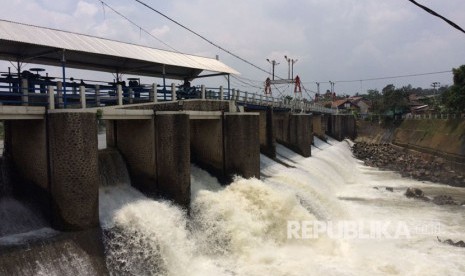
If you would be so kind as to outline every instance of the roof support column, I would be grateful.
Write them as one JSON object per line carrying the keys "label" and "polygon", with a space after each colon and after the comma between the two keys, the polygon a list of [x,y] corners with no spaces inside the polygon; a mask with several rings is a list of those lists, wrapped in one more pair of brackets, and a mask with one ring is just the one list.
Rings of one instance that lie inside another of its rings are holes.
{"label": "roof support column", "polygon": [[62,76],[63,80],[62,82],[63,96],[63,100],[64,108],[68,107],[67,106],[66,86],[66,64],[65,53],[65,49],[63,49],[62,52],[62,61],[61,59],[62,65]]}

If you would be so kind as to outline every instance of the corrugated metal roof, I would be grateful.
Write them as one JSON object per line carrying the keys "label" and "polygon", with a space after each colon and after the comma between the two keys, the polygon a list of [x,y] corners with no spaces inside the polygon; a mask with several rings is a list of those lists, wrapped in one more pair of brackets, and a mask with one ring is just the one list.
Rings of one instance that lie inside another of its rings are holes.
{"label": "corrugated metal roof", "polygon": [[84,69],[97,70],[112,72],[122,72],[152,76],[161,76],[164,64],[167,77],[182,78],[187,76],[194,77],[204,70],[214,72],[232,74],[239,74],[236,70],[215,59],[162,50],[139,45],[132,44],[86,35],[1,20],[0,21],[0,58],[10,60],[21,60],[33,63],[55,65],[60,66],[63,53],[65,49],[66,66]]}

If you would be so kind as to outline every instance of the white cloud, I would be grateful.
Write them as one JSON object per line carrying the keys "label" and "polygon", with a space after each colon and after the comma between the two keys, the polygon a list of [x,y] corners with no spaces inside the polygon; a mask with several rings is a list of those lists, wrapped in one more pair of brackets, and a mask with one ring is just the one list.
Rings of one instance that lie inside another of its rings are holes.
{"label": "white cloud", "polygon": [[170,29],[167,25],[163,25],[162,27],[152,29],[150,32],[153,35],[158,38],[161,38],[165,36],[170,30]]}
{"label": "white cloud", "polygon": [[98,11],[98,9],[96,5],[83,1],[79,1],[73,14],[76,19],[84,19],[81,17],[91,17],[95,16]]}

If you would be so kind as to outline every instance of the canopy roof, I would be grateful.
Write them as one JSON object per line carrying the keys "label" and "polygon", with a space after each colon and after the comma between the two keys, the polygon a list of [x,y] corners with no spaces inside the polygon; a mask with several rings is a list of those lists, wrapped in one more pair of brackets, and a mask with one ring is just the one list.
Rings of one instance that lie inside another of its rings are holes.
{"label": "canopy roof", "polygon": [[47,28],[0,20],[0,59],[49,65],[62,66],[63,54],[68,67],[117,73],[128,73],[136,75],[163,77],[163,67],[165,67],[165,77],[173,79],[196,78],[203,70],[215,73],[234,74],[240,74],[230,67],[215,59],[168,51],[122,42],[86,35]]}

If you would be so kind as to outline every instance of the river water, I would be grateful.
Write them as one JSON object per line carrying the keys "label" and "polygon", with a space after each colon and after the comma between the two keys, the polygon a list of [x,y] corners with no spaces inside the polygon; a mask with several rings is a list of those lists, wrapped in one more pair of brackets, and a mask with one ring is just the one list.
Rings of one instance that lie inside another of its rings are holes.
{"label": "river water", "polygon": [[229,186],[223,187],[205,171],[192,166],[192,201],[189,212],[181,209],[168,202],[149,199],[129,185],[129,180],[112,185],[103,185],[100,189],[100,217],[105,233],[104,239],[108,267],[113,274],[158,275],[465,275],[465,248],[459,248],[438,242],[437,237],[456,241],[465,239],[465,206],[438,206],[431,203],[406,198],[403,194],[408,187],[416,187],[436,193],[454,194],[463,199],[465,193],[459,188],[401,178],[398,174],[367,167],[352,157],[349,141],[339,142],[332,140],[327,143],[316,139],[311,158],[304,158],[281,146],[277,147],[279,163],[261,155],[261,180],[236,178]]}

